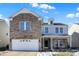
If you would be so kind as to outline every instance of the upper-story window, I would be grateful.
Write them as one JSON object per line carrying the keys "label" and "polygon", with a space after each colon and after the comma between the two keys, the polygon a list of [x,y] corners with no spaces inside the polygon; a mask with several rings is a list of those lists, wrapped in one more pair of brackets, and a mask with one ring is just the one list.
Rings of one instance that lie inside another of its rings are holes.
{"label": "upper-story window", "polygon": [[60,28],[60,33],[63,33],[63,28]]}
{"label": "upper-story window", "polygon": [[31,30],[31,23],[28,21],[21,21],[19,25],[20,25],[20,29],[23,30]]}
{"label": "upper-story window", "polygon": [[59,28],[57,26],[55,29],[56,34],[57,33],[59,32]]}
{"label": "upper-story window", "polygon": [[48,33],[48,27],[45,27],[45,33]]}

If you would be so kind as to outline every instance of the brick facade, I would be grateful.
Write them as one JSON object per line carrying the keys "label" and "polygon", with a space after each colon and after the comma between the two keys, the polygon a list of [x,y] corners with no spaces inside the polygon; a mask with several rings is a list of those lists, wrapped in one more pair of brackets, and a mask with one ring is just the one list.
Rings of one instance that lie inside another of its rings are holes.
{"label": "brick facade", "polygon": [[[39,18],[35,16],[30,13],[23,13],[21,14],[20,14],[14,17],[13,18],[10,22],[10,39],[39,39],[41,36],[41,21],[37,19]],[[32,30],[30,31],[23,31],[19,29],[19,22],[21,21],[30,21],[31,23]]]}

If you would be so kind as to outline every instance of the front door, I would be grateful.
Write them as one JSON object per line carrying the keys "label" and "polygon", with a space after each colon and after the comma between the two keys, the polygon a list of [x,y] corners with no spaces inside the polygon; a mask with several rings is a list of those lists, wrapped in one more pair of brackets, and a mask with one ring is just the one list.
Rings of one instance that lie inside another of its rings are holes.
{"label": "front door", "polygon": [[44,41],[44,50],[50,50],[50,38],[45,38]]}

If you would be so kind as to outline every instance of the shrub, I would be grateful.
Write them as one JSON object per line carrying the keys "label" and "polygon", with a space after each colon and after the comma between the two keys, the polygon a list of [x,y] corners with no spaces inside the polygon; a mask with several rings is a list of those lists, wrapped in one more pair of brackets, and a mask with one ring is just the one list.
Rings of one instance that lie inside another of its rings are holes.
{"label": "shrub", "polygon": [[5,51],[6,49],[6,47],[0,47],[0,51]]}

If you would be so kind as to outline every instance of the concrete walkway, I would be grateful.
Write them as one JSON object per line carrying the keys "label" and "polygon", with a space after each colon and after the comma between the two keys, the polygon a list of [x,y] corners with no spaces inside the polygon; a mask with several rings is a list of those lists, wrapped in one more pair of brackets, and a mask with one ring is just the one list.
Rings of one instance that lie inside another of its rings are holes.
{"label": "concrete walkway", "polygon": [[74,55],[75,56],[79,56],[79,52],[75,52]]}
{"label": "concrete walkway", "polygon": [[40,52],[36,55],[39,56],[53,56],[52,53],[53,52]]}

